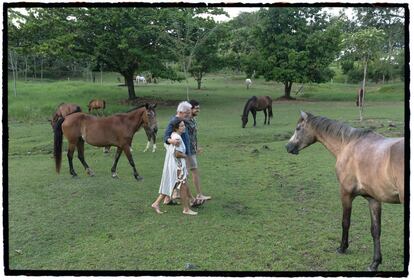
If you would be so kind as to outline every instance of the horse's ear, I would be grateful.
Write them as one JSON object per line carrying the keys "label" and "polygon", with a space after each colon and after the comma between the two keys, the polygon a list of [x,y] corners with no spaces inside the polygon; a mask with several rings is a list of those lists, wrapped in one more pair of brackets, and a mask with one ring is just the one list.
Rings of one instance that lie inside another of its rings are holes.
{"label": "horse's ear", "polygon": [[149,109],[149,104],[147,103],[145,103],[145,108],[148,109]]}
{"label": "horse's ear", "polygon": [[153,107],[154,109],[157,107],[157,103],[155,103],[152,105],[152,109]]}
{"label": "horse's ear", "polygon": [[305,112],[301,111],[300,114],[301,112],[301,116],[303,120],[306,120],[308,116],[309,115]]}

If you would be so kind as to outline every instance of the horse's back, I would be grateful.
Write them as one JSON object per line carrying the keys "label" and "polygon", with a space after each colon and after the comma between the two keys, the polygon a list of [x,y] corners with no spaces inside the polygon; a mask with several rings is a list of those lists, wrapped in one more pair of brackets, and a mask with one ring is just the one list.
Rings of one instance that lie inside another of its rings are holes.
{"label": "horse's back", "polygon": [[338,176],[344,185],[344,187],[348,187],[357,194],[366,195],[373,197],[379,201],[393,203],[399,203],[403,201],[404,185],[404,138],[387,138],[374,134],[350,143],[348,148],[346,149],[337,163],[337,172]]}
{"label": "horse's back", "polygon": [[71,114],[76,112],[80,112],[82,111],[79,105],[75,104],[61,104],[58,109],[62,117],[65,117]]}
{"label": "horse's back", "polygon": [[257,96],[257,100],[256,104],[257,110],[262,110],[266,108],[267,108],[272,105],[272,100],[270,96],[259,96],[258,98]]}

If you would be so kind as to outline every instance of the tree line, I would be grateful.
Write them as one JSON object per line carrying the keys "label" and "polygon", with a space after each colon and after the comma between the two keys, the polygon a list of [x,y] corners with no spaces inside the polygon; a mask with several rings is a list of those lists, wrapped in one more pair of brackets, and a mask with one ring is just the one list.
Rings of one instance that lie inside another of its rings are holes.
{"label": "tree line", "polygon": [[[405,10],[401,7],[367,7],[353,8],[353,18],[346,17],[345,10],[334,16],[321,7],[279,7],[263,8],[254,12],[242,14],[226,22],[216,22],[213,16],[226,14],[222,8],[210,7],[154,8],[115,7],[111,8],[78,7],[7,9],[8,66],[15,79],[44,78],[62,78],[90,73],[108,71],[116,72],[124,77],[129,99],[135,99],[134,78],[136,74],[146,72],[153,78],[163,78],[187,82],[187,91],[189,77],[195,78],[199,89],[206,73],[226,68],[253,78],[261,76],[268,80],[279,82],[284,85],[284,96],[290,99],[293,83],[320,83],[330,81],[334,75],[331,65],[337,63],[350,82],[365,84],[366,78],[376,82],[384,82],[397,79],[404,79],[405,25]],[[90,74],[90,79],[95,81],[95,76]]]}

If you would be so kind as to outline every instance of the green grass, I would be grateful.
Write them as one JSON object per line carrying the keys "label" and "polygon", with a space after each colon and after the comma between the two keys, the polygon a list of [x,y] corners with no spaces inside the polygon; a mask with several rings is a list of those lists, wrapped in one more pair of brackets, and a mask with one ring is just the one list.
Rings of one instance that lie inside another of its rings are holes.
{"label": "green grass", "polygon": [[[136,182],[126,158],[122,156],[118,166],[119,180],[111,179],[110,174],[114,150],[105,156],[100,148],[86,146],[86,160],[96,173],[96,177],[87,177],[77,159],[73,161],[80,178],[72,179],[69,174],[67,161],[64,155],[61,175],[55,174],[52,156],[53,134],[48,120],[59,102],[79,103],[85,111],[88,100],[97,96],[108,101],[107,114],[124,111],[131,107],[124,102],[127,96],[126,88],[117,86],[117,82],[108,82],[103,85],[77,81],[18,83],[16,98],[9,84],[8,108],[9,154],[8,161],[9,257],[10,269],[55,270],[185,270],[186,263],[193,263],[199,271],[364,271],[371,261],[373,248],[367,202],[362,197],[354,200],[349,251],[345,256],[336,254],[341,235],[341,207],[339,189],[334,170],[335,159],[322,145],[316,144],[306,149],[298,156],[287,155],[284,145],[290,137],[301,110],[343,121],[358,127],[369,127],[388,136],[404,136],[404,95],[403,84],[372,85],[368,86],[365,119],[361,124],[354,100],[357,86],[341,84],[304,85],[304,93],[296,102],[274,101],[273,107],[274,117],[270,126],[263,126],[263,114],[258,112],[258,127],[253,129],[251,117],[246,129],[242,129],[240,115],[246,99],[252,95],[271,95],[274,99],[283,94],[283,87],[279,84],[257,80],[249,91],[244,88],[242,77],[208,76],[201,91],[195,90],[193,82],[189,97],[200,100],[199,141],[205,152],[198,157],[204,193],[214,197],[201,207],[197,217],[183,216],[179,206],[165,206],[166,214],[157,216],[149,207],[157,195],[165,156],[160,138],[170,116],[174,114],[177,103],[186,98],[185,84],[162,81],[156,85],[136,86],[137,96],[158,101],[157,110],[160,134],[157,153],[143,153],[146,141],[143,131],[137,132],[133,144],[133,155],[139,172],[145,179],[141,182]],[[380,271],[403,271],[404,231],[403,206],[383,205],[382,247],[383,261]],[[388,127],[391,120],[397,127]]]}

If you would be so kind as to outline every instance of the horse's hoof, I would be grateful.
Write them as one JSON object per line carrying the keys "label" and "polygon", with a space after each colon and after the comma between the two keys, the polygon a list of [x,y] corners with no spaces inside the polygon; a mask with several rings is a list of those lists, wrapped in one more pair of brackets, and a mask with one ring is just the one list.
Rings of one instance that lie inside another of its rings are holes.
{"label": "horse's hoof", "polygon": [[135,176],[135,179],[138,181],[140,181],[144,179],[142,176]]}
{"label": "horse's hoof", "polygon": [[120,179],[119,178],[117,174],[118,173],[113,173],[112,176],[112,178],[116,179]]}
{"label": "horse's hoof", "polygon": [[87,173],[90,177],[94,177],[95,175],[95,174],[91,169],[87,169],[86,171]]}
{"label": "horse's hoof", "polygon": [[379,267],[380,262],[376,262],[372,263],[368,268],[368,271],[374,271],[374,272],[378,270],[378,265]]}
{"label": "horse's hoof", "polygon": [[336,252],[339,254],[345,254],[346,253],[346,249],[343,249],[340,247],[336,249]]}
{"label": "horse's hoof", "polygon": [[78,175],[76,174],[71,174],[72,176],[72,178],[78,178]]}
{"label": "horse's hoof", "polygon": [[366,269],[371,272],[376,272],[377,271],[377,267],[372,267],[370,266]]}

